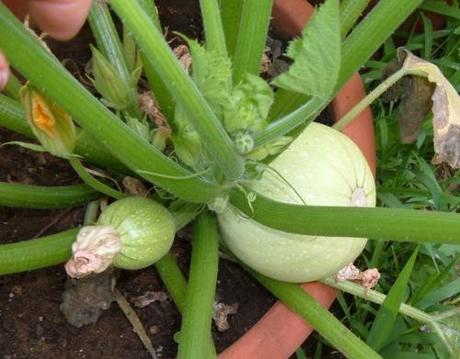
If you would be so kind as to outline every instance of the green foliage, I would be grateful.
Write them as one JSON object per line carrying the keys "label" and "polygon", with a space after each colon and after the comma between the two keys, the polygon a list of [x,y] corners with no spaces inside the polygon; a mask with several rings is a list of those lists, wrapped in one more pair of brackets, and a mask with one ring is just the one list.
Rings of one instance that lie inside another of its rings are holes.
{"label": "green foliage", "polygon": [[294,62],[286,73],[282,74],[273,81],[276,86],[288,90],[298,92],[303,94],[327,99],[332,95],[336,85],[340,69],[341,57],[341,35],[339,2],[336,0],[327,0],[324,5],[319,8],[314,16],[304,30],[300,38],[291,42],[287,54]]}

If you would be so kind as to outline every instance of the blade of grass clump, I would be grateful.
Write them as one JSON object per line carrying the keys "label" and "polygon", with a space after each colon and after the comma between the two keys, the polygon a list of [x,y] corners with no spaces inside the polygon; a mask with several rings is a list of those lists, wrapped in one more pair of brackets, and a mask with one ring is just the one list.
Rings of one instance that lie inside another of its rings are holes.
{"label": "blade of grass clump", "polygon": [[141,118],[141,113],[138,105],[137,94],[137,86],[133,82],[133,77],[126,62],[123,47],[108,8],[107,4],[99,1],[94,1],[92,5],[88,19],[92,32],[97,44],[98,49],[102,52],[108,61],[114,66],[128,90],[126,111],[133,117]]}
{"label": "blade of grass clump", "polygon": [[179,341],[178,355],[178,359],[189,358],[201,359],[206,357],[211,329],[214,299],[217,279],[218,263],[218,250],[217,227],[215,218],[210,213],[203,213],[198,218],[195,224],[194,236],[189,278],[183,312],[181,329]]}
{"label": "blade of grass clump", "polygon": [[260,74],[262,56],[265,48],[271,13],[273,0],[245,0],[243,5],[238,33],[233,60],[233,70],[235,84],[239,83],[247,72],[256,76]]}
{"label": "blade of grass clump", "polygon": [[235,50],[239,32],[241,15],[243,8],[244,0],[225,0],[220,2],[221,12],[222,21],[225,35],[226,45],[229,57],[233,57]]}
{"label": "blade of grass clump", "polygon": [[455,257],[451,261],[441,272],[437,273],[429,278],[423,286],[413,295],[411,299],[411,303],[417,304],[423,298],[427,295],[432,292],[442,283],[448,278],[454,266],[458,264],[460,259],[460,253]]}
{"label": "blade of grass clump", "polygon": [[208,50],[215,51],[221,56],[226,57],[227,53],[224,31],[219,6],[219,0],[200,0],[200,5],[203,22],[205,33],[206,46]]}
{"label": "blade of grass clump", "polygon": [[139,137],[96,99],[74,78],[63,67],[40,43],[9,11],[4,5],[0,2],[0,46],[9,59],[22,74],[30,80],[33,84],[67,111],[75,121],[91,134],[96,140],[102,144],[118,159],[134,171],[142,170],[142,177],[183,199],[193,202],[208,202],[221,193],[221,188],[192,174]]}
{"label": "blade of grass clump", "polygon": [[423,58],[427,60],[431,59],[433,44],[433,29],[432,24],[429,18],[422,13],[421,14],[424,29],[423,34],[424,32],[424,47]]}
{"label": "blade of grass clump", "polygon": [[426,0],[421,4],[420,9],[425,10],[431,11],[448,17],[451,17],[455,19],[460,20],[460,9],[450,5],[443,1],[430,0]]}
{"label": "blade of grass clump", "polygon": [[316,331],[332,344],[338,350],[348,357],[356,359],[361,359],[381,358],[381,357],[343,325],[335,316],[317,302],[297,284],[287,283],[271,279],[247,268],[246,268],[257,280],[269,290],[286,305],[314,327]]}
{"label": "blade of grass clump", "polygon": [[63,208],[77,205],[88,202],[101,196],[95,191],[86,185],[52,186],[40,186],[0,182],[0,206],[20,208],[50,209]]}
{"label": "blade of grass clump", "polygon": [[455,244],[460,244],[460,218],[458,214],[404,209],[310,206],[288,204],[274,201],[254,191],[255,200],[249,203],[245,194],[240,190],[233,190],[231,194],[231,203],[244,213],[260,223],[270,227],[291,233],[326,236],[351,237],[368,237],[377,240],[385,240]]}
{"label": "blade of grass clump", "polygon": [[239,179],[244,170],[244,161],[237,152],[230,138],[219,120],[184,69],[183,69],[160,32],[155,27],[139,5],[135,2],[126,2],[122,0],[112,0],[111,5],[123,21],[137,41],[139,46],[145,55],[144,59],[151,62],[152,66],[156,69],[171,92],[188,113],[191,123],[201,138],[209,164],[215,168],[219,168],[228,179]]}
{"label": "blade of grass clump", "polygon": [[392,335],[401,304],[403,302],[404,298],[410,278],[417,256],[419,249],[419,245],[417,247],[403,268],[390,290],[386,298],[382,304],[373,322],[371,329],[367,338],[367,343],[377,351],[380,351],[388,342]]}

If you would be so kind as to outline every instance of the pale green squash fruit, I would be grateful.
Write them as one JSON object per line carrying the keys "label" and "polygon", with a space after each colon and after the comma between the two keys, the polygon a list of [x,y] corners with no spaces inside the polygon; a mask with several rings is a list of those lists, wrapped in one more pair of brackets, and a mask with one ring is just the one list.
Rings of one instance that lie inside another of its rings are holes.
{"label": "pale green squash fruit", "polygon": [[118,268],[134,270],[146,267],[154,263],[168,252],[173,243],[175,232],[175,227],[173,218],[167,209],[157,202],[141,197],[129,197],[117,201],[111,204],[103,211],[98,220],[98,225],[106,225],[114,228],[120,236],[122,244],[121,251],[113,258],[113,265]]}
{"label": "pale green squash fruit", "polygon": [[[260,181],[253,185],[252,189],[274,200],[287,203],[302,204],[299,194],[308,205],[335,206],[375,206],[376,196],[374,178],[363,155],[357,146],[343,134],[329,127],[312,122],[300,136],[289,145],[287,149],[269,165],[274,169],[297,191],[298,195],[274,171],[266,170]],[[363,238],[325,237],[292,234],[272,229],[240,215],[235,208],[230,206],[224,213],[218,216],[221,233],[227,246],[239,259],[250,267],[271,278],[291,282],[305,282],[317,280],[332,275],[353,261],[362,252],[367,240]],[[334,226],[334,217],[329,222]]]}

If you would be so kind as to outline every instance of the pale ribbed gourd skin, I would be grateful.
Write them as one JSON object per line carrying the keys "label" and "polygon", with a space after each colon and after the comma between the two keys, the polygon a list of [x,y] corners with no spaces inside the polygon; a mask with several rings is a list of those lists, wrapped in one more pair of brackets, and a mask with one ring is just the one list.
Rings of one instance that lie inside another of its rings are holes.
{"label": "pale ribbed gourd skin", "polygon": [[144,268],[152,264],[165,255],[169,250],[173,243],[175,232],[175,227],[173,217],[165,207],[154,201],[140,197],[129,197],[117,201],[109,205],[102,213],[98,220],[98,224],[103,225],[109,225],[115,228],[121,237],[122,245],[122,250],[114,258],[113,265],[118,268],[127,269],[131,270]]}
{"label": "pale ribbed gourd skin", "polygon": [[[363,206],[374,207],[376,199],[374,178],[363,155],[359,149],[348,137],[329,127],[313,122],[289,147],[270,164],[296,190],[297,194],[273,171],[266,170],[261,180],[253,186],[254,190],[270,198],[281,202],[302,204],[299,194],[307,204],[325,206]],[[322,237],[292,234],[272,229],[239,215],[235,208],[229,207],[226,212],[218,216],[221,232],[227,246],[239,259],[252,268],[269,277],[287,282],[305,282],[314,281],[332,275],[353,261],[363,251],[367,238]],[[331,225],[335,221],[331,217]]]}

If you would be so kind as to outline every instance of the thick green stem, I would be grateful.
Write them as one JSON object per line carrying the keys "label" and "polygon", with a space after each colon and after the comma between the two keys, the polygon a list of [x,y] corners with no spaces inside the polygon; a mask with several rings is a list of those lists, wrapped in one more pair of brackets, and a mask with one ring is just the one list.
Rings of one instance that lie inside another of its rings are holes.
{"label": "thick green stem", "polygon": [[111,5],[123,20],[125,25],[130,29],[146,58],[158,72],[171,93],[174,93],[177,100],[189,114],[188,118],[200,136],[205,149],[205,153],[209,160],[210,165],[221,170],[228,179],[239,179],[245,169],[243,160],[236,150],[231,140],[220,121],[210,107],[192,80],[184,70],[169,47],[162,34],[154,25],[136,2],[128,2],[121,0],[112,0]]}
{"label": "thick green stem", "polygon": [[236,47],[240,25],[241,14],[243,8],[244,0],[221,0],[221,4],[220,4],[222,16],[222,20],[225,34],[226,45],[229,56],[233,58]]}
{"label": "thick green stem", "polygon": [[318,116],[320,112],[327,104],[327,102],[315,96],[294,111],[282,118],[272,123],[257,135],[254,142],[255,146],[260,146],[287,134],[301,126],[304,126],[314,120],[316,116]]}
{"label": "thick green stem", "polygon": [[460,220],[459,214],[405,209],[341,207],[315,206],[293,205],[274,201],[256,193],[256,199],[249,204],[246,195],[239,190],[233,190],[231,197],[231,203],[246,214],[262,224],[285,232],[319,236],[356,237],[363,237],[378,240],[385,240],[435,243],[460,244]]}
{"label": "thick green stem", "polygon": [[181,331],[179,340],[178,359],[191,358],[201,359],[206,357],[211,327],[218,268],[218,250],[217,227],[215,218],[210,213],[204,213],[199,216],[195,226],[192,254],[189,277],[189,281],[186,292],[185,304],[183,310]]}
{"label": "thick green stem", "polygon": [[18,184],[13,184],[0,182],[0,206],[23,208],[48,209],[57,208],[64,208],[77,205],[88,202],[100,196],[96,191],[86,185],[56,186],[41,186]]}
{"label": "thick green stem", "polygon": [[347,328],[331,313],[306,292],[298,284],[286,283],[271,279],[251,270],[248,270],[252,275],[286,305],[314,327],[316,331],[332,344],[338,350],[344,354],[347,358],[362,359],[381,358],[378,354],[356,336]]}
{"label": "thick green stem", "polygon": [[233,60],[234,70],[234,82],[237,83],[241,81],[246,73],[256,75],[260,74],[262,56],[265,48],[271,13],[273,0],[245,0],[242,11],[235,52]]}
{"label": "thick green stem", "polygon": [[71,251],[71,244],[75,239],[78,229],[73,229],[64,232],[26,241],[8,244],[4,244],[0,245],[0,275],[16,273],[38,269],[58,264],[64,262],[70,257]]}
{"label": "thick green stem", "polygon": [[347,38],[343,46],[342,58],[343,60],[338,82],[337,91],[348,81],[352,74],[358,71],[363,65],[377,50],[383,43],[398,27],[422,2],[422,0],[380,0],[374,8],[360,23]]}
{"label": "thick green stem", "polygon": [[203,20],[204,28],[205,32],[206,44],[207,49],[213,51],[217,52],[221,56],[226,57],[227,53],[224,30],[223,27],[218,0],[200,0],[200,4],[201,12]]}
{"label": "thick green stem", "polygon": [[108,8],[107,4],[99,1],[94,1],[88,19],[94,36],[96,40],[98,49],[102,52],[108,61],[114,66],[127,88],[129,89],[127,99],[127,112],[133,117],[140,117],[141,115],[138,105],[136,84],[133,84],[132,75],[127,64],[122,44],[120,40]]}
{"label": "thick green stem", "polygon": [[[17,69],[50,98],[57,102],[79,124],[123,163],[134,171],[142,171],[142,176],[146,179],[181,198],[193,202],[207,202],[218,196],[222,192],[220,187],[196,176],[191,176],[190,172],[186,170],[142,139],[96,99],[75,79],[64,69],[57,59],[52,56],[40,43],[9,11],[1,2],[0,4],[0,46]],[[181,180],[171,179],[172,176]]]}
{"label": "thick green stem", "polygon": [[68,160],[72,167],[81,179],[90,187],[99,192],[108,196],[116,199],[120,199],[126,197],[127,195],[112,188],[99,181],[89,174],[78,158],[71,156]]}
{"label": "thick green stem", "polygon": [[333,128],[337,130],[341,131],[347,126],[365,109],[375,100],[381,96],[384,92],[398,81],[408,73],[404,68],[402,68],[390,76],[386,79],[363,99],[341,118],[338,122],[334,124]]}
{"label": "thick green stem", "polygon": [[21,83],[15,75],[11,73],[8,81],[3,91],[10,97],[13,99],[19,100],[19,91],[21,87]]}
{"label": "thick green stem", "polygon": [[[330,286],[338,289],[342,291],[364,299],[377,304],[382,304],[386,297],[386,295],[377,291],[373,290],[367,290],[362,286],[358,284],[348,281],[343,281],[341,282],[337,281],[333,278],[327,278],[320,281]],[[407,304],[401,303],[399,311],[402,314],[426,324],[429,324],[433,322],[432,316],[425,312]]]}
{"label": "thick green stem", "polygon": [[370,0],[344,0],[340,2],[341,28],[342,37],[345,37],[348,32],[352,29],[358,19],[369,4]]}

